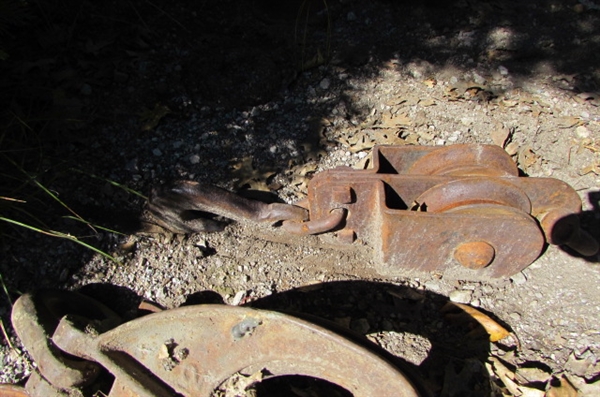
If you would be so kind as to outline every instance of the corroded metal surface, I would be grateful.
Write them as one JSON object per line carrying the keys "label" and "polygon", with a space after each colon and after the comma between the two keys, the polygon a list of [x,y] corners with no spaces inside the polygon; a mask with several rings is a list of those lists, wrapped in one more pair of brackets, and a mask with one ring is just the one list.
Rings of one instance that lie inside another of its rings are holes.
{"label": "corroded metal surface", "polygon": [[[107,369],[115,378],[109,397],[136,396],[166,397],[171,396],[210,396],[222,383],[235,374],[253,374],[261,371],[263,380],[272,377],[288,375],[303,375],[326,380],[347,389],[356,397],[384,396],[405,397],[418,397],[418,392],[401,371],[381,356],[377,348],[366,341],[358,344],[328,329],[298,318],[276,312],[221,305],[199,305],[158,312],[123,324],[105,332],[81,313],[62,315],[52,335],[39,335],[40,340],[24,339],[24,345],[28,349],[39,343],[53,345],[56,353]],[[56,370],[56,376],[51,380],[34,372],[26,387],[30,397],[84,395],[81,388],[63,386],[74,382],[62,378]],[[48,298],[47,294],[40,297],[28,295],[21,297],[15,306],[13,318],[27,317],[30,307],[18,302],[22,300],[37,305],[40,298]],[[60,293],[66,305],[68,301],[79,299],[80,294]],[[18,331],[20,337],[28,332],[20,327]],[[49,363],[62,371],[62,364]],[[38,318],[43,317],[38,309]]]}
{"label": "corroded metal surface", "polygon": [[[447,147],[392,146],[375,147],[373,154],[373,168],[369,170],[335,169],[317,174],[308,186],[308,206],[311,219],[325,216],[333,209],[343,208],[348,212],[342,229],[322,237],[333,244],[372,247],[380,275],[391,276],[403,274],[412,269],[429,272],[454,272],[464,277],[496,277],[509,276],[525,268],[539,256],[546,242],[556,244],[567,244],[581,253],[589,255],[598,251],[597,243],[580,229],[577,216],[581,209],[581,201],[576,192],[564,182],[549,178],[521,178],[511,157],[499,147],[487,145],[456,145]],[[352,202],[342,203],[334,193],[344,189],[351,191]]]}
{"label": "corroded metal surface", "polygon": [[13,308],[11,321],[15,330],[37,365],[37,370],[41,376],[54,386],[63,389],[88,385],[96,379],[101,367],[92,362],[84,361],[66,354],[55,346],[50,338],[57,326],[61,317],[67,313],[85,315],[89,320],[101,323],[108,328],[117,325],[120,321],[119,317],[112,311],[93,299],[77,293],[58,291],[48,291],[44,290],[37,293],[35,297],[26,293],[16,301]]}
{"label": "corroded metal surface", "polygon": [[308,214],[306,209],[296,206],[280,203],[265,203],[245,198],[215,186],[203,184],[191,181],[178,181],[170,186],[155,188],[152,192],[148,204],[148,209],[142,222],[149,224],[155,224],[174,233],[189,233],[207,231],[221,231],[227,223],[210,217],[218,216],[237,221],[250,221],[258,223],[273,223],[285,220],[293,220],[300,221],[307,220]]}
{"label": "corroded metal surface", "polygon": [[29,397],[29,395],[25,390],[23,387],[13,385],[9,384],[0,384],[0,397]]}
{"label": "corroded metal surface", "polygon": [[510,156],[500,147],[491,145],[455,145],[446,147],[380,146],[373,149],[373,169],[359,170],[343,167],[318,173],[309,183],[307,200],[297,204],[268,204],[246,199],[221,189],[190,182],[178,182],[174,188],[156,190],[149,201],[149,208],[158,219],[157,223],[171,231],[190,232],[202,230],[219,230],[213,220],[193,217],[194,211],[219,215],[235,220],[274,224],[271,231],[280,237],[289,234],[288,242],[297,243],[296,235],[319,235],[319,241],[329,246],[359,250],[372,254],[379,274],[385,276],[406,275],[409,271],[438,272],[465,278],[481,278],[511,276],[531,264],[541,253],[546,243],[566,245],[586,256],[593,255],[598,251],[598,243],[579,226],[580,198],[570,186],[556,179],[519,177],[518,168]]}

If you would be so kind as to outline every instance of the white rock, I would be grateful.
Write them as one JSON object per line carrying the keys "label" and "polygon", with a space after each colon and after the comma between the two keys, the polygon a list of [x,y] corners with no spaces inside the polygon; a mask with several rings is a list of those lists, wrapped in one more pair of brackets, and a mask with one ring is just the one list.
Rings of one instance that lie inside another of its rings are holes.
{"label": "white rock", "polygon": [[200,156],[196,154],[191,154],[189,158],[189,162],[192,164],[198,164],[200,161]]}
{"label": "white rock", "polygon": [[464,290],[454,290],[456,291],[452,291],[449,295],[449,299],[453,302],[466,304],[470,302],[471,300],[472,295],[472,291]]}
{"label": "white rock", "polygon": [[325,78],[320,82],[319,87],[324,90],[328,89],[330,86],[330,82],[328,78]]}
{"label": "white rock", "polygon": [[527,282],[527,278],[523,272],[521,272],[512,276],[510,279],[514,284],[519,285],[525,284]]}
{"label": "white rock", "polygon": [[584,126],[578,126],[575,130],[576,135],[577,137],[582,139],[587,138],[589,138],[590,134],[590,131]]}
{"label": "white rock", "polygon": [[232,301],[232,305],[236,306],[239,305],[242,300],[246,295],[246,291],[242,290],[237,292]]}

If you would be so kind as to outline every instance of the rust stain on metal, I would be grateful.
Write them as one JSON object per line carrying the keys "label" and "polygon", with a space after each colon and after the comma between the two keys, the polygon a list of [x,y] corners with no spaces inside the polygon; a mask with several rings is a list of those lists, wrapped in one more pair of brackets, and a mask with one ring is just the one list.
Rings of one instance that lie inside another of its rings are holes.
{"label": "rust stain on metal", "polygon": [[[510,276],[526,267],[540,255],[546,242],[554,244],[566,244],[585,255],[591,255],[598,251],[598,243],[580,228],[576,214],[581,211],[581,201],[576,192],[564,182],[549,178],[518,178],[518,169],[508,154],[499,147],[490,145],[455,145],[447,147],[385,146],[374,147],[372,170],[354,170],[344,167],[319,173],[311,181],[308,187],[309,214],[311,220],[326,216],[332,208],[343,208],[349,211],[342,228],[335,233],[340,236],[352,235],[356,238],[334,238],[327,233],[321,238],[334,245],[352,245],[354,241],[362,241],[373,250],[380,274],[387,276],[399,275],[410,269],[441,272],[456,271],[462,276],[478,278]],[[353,199],[340,204],[339,191],[351,191]],[[411,210],[412,203],[418,203],[419,212]]]}
{"label": "rust stain on metal", "polygon": [[[357,397],[383,396],[406,397],[419,397],[418,391],[403,373],[385,359],[375,345],[355,343],[328,329],[291,316],[275,312],[222,305],[197,305],[153,313],[100,333],[87,331],[92,323],[81,316],[66,315],[59,320],[51,338],[47,335],[39,341],[27,341],[27,350],[37,343],[51,342],[61,354],[79,358],[81,362],[96,365],[109,371],[116,378],[108,396],[117,397],[208,396],[224,382],[237,373],[264,369],[271,376],[298,375],[315,377],[329,381],[347,389]],[[34,397],[82,393],[77,387],[64,388],[35,373],[27,383],[27,394],[15,395]],[[16,303],[13,317],[18,317],[25,306]],[[38,297],[29,295],[24,301],[37,303]],[[60,299],[74,299],[68,295],[62,295]],[[19,336],[25,333],[19,329]]]}
{"label": "rust stain on metal", "polygon": [[[271,228],[272,234],[285,239],[286,235],[319,235],[319,241],[329,246],[359,250],[373,254],[379,276],[398,276],[412,270],[453,274],[463,278],[481,278],[510,276],[531,264],[541,253],[545,244],[564,244],[589,257],[599,251],[598,243],[580,227],[577,215],[581,210],[581,199],[570,186],[556,179],[519,177],[516,164],[501,147],[490,145],[460,145],[442,147],[400,146],[376,146],[373,153],[373,170],[359,170],[343,167],[319,173],[309,182],[307,199],[294,205],[277,203],[269,204],[246,199],[218,188],[182,180],[169,189],[159,189],[154,192],[148,206],[157,218],[157,223],[172,231],[186,232],[219,230],[223,227],[211,219],[201,220],[193,214],[206,212],[241,221],[277,224],[281,221],[281,227]],[[464,243],[483,242],[491,248],[466,249]],[[294,236],[286,236],[290,243],[296,242]],[[479,251],[470,258],[464,256]]]}

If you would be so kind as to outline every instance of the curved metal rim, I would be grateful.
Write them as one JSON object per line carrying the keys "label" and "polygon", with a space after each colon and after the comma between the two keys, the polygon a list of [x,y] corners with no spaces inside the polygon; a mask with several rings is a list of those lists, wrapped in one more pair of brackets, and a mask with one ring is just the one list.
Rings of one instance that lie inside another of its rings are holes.
{"label": "curved metal rim", "polygon": [[458,144],[440,148],[429,153],[414,162],[408,171],[409,174],[422,175],[485,176],[518,176],[518,168],[514,162],[503,149],[498,146],[487,145]]}
{"label": "curved metal rim", "polygon": [[[419,397],[416,389],[400,370],[372,350],[357,344],[327,329],[297,318],[281,313],[248,308],[217,305],[198,305],[152,314],[125,324],[98,337],[98,349],[108,355],[124,353],[135,360],[135,365],[143,365],[168,385],[184,395],[193,394],[207,397],[228,378],[246,368],[265,368],[278,375],[306,375],[326,380],[344,387],[357,397],[386,396]],[[184,359],[165,370],[164,344],[166,340],[170,340],[188,353]],[[247,332],[234,331],[247,328]],[[121,384],[126,383],[117,376]]]}
{"label": "curved metal rim", "polygon": [[531,213],[531,202],[526,193],[512,184],[499,178],[493,179],[482,177],[468,177],[468,178],[456,180],[436,185],[421,194],[416,200],[418,203],[427,205],[427,212],[432,212],[437,213],[444,212],[467,205],[492,204],[506,206],[520,210],[527,214]]}

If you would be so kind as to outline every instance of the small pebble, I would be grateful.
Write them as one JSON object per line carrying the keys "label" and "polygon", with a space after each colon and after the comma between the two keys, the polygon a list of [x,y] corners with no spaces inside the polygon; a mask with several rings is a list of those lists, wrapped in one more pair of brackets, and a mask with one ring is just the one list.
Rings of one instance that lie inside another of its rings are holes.
{"label": "small pebble", "polygon": [[162,152],[159,148],[155,148],[156,149],[153,149],[152,153],[154,154],[152,155],[158,156],[162,156]]}
{"label": "small pebble", "polygon": [[507,68],[503,66],[499,66],[498,68],[498,72],[503,76],[507,76],[509,73],[508,69]]}
{"label": "small pebble", "polygon": [[514,284],[518,285],[522,285],[526,283],[527,281],[527,279],[523,271],[512,276],[510,279]]}
{"label": "small pebble", "polygon": [[452,291],[449,295],[449,299],[453,302],[466,304],[470,302],[471,300],[472,295],[472,291],[462,290],[454,290],[456,291]]}
{"label": "small pebble", "polygon": [[486,83],[486,79],[482,76],[476,73],[474,73],[473,76],[473,81],[477,84],[483,85]]}
{"label": "small pebble", "polygon": [[196,154],[192,154],[194,155],[190,155],[189,160],[190,163],[193,164],[198,164],[200,161],[200,156]]}
{"label": "small pebble", "polygon": [[347,17],[347,21],[355,21],[357,18],[355,13],[351,11],[349,13],[348,11]]}
{"label": "small pebble", "polygon": [[324,90],[328,89],[330,86],[330,82],[328,78],[325,78],[320,82],[319,87]]}
{"label": "small pebble", "polygon": [[242,300],[246,295],[246,291],[242,290],[237,292],[232,301],[232,305],[235,306],[239,305]]}
{"label": "small pebble", "polygon": [[521,318],[521,315],[519,313],[515,312],[509,314],[509,318],[514,322],[518,322]]}
{"label": "small pebble", "polygon": [[428,281],[424,283],[424,285],[426,289],[434,292],[438,292],[440,291],[440,287],[439,283],[432,281]]}
{"label": "small pebble", "polygon": [[584,126],[578,126],[575,130],[576,136],[579,138],[586,139],[584,138],[589,138],[590,134],[590,131]]}

